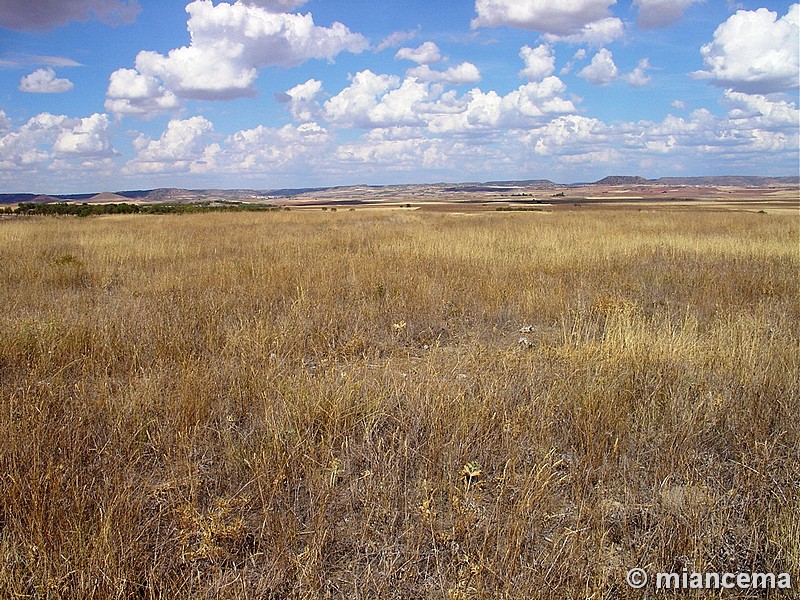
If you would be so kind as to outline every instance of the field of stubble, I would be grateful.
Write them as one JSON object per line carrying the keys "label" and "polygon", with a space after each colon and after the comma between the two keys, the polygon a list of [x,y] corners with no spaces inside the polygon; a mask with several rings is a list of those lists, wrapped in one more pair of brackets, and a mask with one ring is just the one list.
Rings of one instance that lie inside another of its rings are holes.
{"label": "field of stubble", "polygon": [[355,211],[16,219],[0,222],[0,598],[261,598],[448,599],[495,598],[639,598],[624,583],[629,567],[660,571],[775,571],[800,575],[800,225],[795,214],[590,211],[464,215]]}

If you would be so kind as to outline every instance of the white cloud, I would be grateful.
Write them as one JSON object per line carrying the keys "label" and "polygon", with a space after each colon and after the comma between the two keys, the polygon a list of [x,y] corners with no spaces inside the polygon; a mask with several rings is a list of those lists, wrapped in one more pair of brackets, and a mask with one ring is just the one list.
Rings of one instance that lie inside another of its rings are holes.
{"label": "white cloud", "polygon": [[435,43],[428,41],[415,48],[404,47],[399,49],[395,56],[396,59],[410,60],[422,65],[428,65],[440,61],[442,58],[440,50]]}
{"label": "white cloud", "polygon": [[624,25],[622,21],[615,17],[609,17],[584,25],[580,30],[575,33],[569,34],[559,34],[547,33],[542,37],[549,42],[564,42],[572,44],[576,44],[587,43],[593,46],[598,47],[612,42],[624,36]]}
{"label": "white cloud", "polygon": [[414,78],[408,78],[402,81],[396,76],[377,74],[365,69],[353,77],[351,84],[324,104],[325,118],[338,127],[372,128],[399,125],[412,125],[421,124],[422,118],[423,106],[433,98],[429,85]]}
{"label": "white cloud", "polygon": [[532,82],[524,85],[504,97],[501,106],[506,114],[512,114],[512,122],[516,122],[516,113],[522,118],[521,124],[525,125],[530,119],[537,120],[554,115],[575,112],[576,108],[572,101],[563,99],[562,95],[566,92],[566,86],[558,77],[550,76],[539,82]]}
{"label": "white cloud", "polygon": [[28,31],[47,29],[64,25],[72,21],[87,21],[93,18],[108,23],[128,23],[134,20],[140,9],[137,0],[50,0],[4,0],[0,4],[0,27],[13,30]]}
{"label": "white cloud", "polygon": [[38,69],[20,79],[19,90],[24,92],[33,93],[63,93],[72,89],[74,85],[70,80],[63,78],[57,78],[53,69],[49,67],[41,69]]}
{"label": "white cloud", "polygon": [[61,131],[52,148],[56,154],[76,156],[93,156],[108,155],[111,151],[108,132],[109,122],[108,115],[96,113],[88,117],[80,119],[73,127]]}
{"label": "white cloud", "polygon": [[270,12],[274,12],[278,13],[283,12],[289,12],[306,3],[308,0],[242,0],[244,4],[247,4],[259,7]]}
{"label": "white cloud", "polygon": [[376,74],[369,70],[365,70],[356,74],[352,79],[351,84],[336,95],[326,101],[324,106],[326,118],[343,126],[364,126],[369,127],[371,120],[370,113],[375,110],[381,96],[389,90],[397,88],[400,82],[398,77],[393,76]]}
{"label": "white cloud", "polygon": [[[476,87],[459,97],[455,90],[448,90],[441,82],[441,72],[436,76],[437,82],[422,81],[415,72],[428,67],[419,67],[409,71],[408,77],[402,81],[395,76],[375,74],[368,70],[360,72],[353,78],[350,85],[328,100],[324,106],[324,118],[333,126],[371,129],[403,126],[425,128],[437,135],[446,133],[498,131],[505,127],[526,127],[560,114],[568,114],[576,110],[573,102],[562,97],[566,90],[564,83],[555,76],[546,77],[541,81],[528,83],[502,97],[493,90],[485,92]],[[471,73],[472,68],[466,68],[464,72]]]}
{"label": "white cloud", "polygon": [[414,39],[418,36],[420,30],[419,27],[417,29],[406,31],[397,31],[392,33],[383,40],[375,47],[375,51],[379,52],[389,48],[398,47],[404,43]]}
{"label": "white cloud", "polygon": [[623,144],[629,151],[679,154],[684,161],[693,161],[706,164],[718,157],[733,160],[749,160],[754,164],[760,164],[759,152],[776,153],[770,160],[778,160],[781,153],[786,158],[796,151],[800,138],[797,127],[798,111],[794,104],[783,102],[772,102],[763,96],[752,96],[736,92],[728,92],[725,97],[734,107],[726,117],[717,117],[704,108],[692,112],[688,120],[670,115],[659,123],[646,122],[629,123],[619,127],[617,135],[623,138]]}
{"label": "white cloud", "polygon": [[0,134],[4,134],[10,130],[12,125],[12,121],[1,108],[0,110]]}
{"label": "white cloud", "polygon": [[153,140],[141,134],[132,142],[137,155],[126,167],[128,173],[147,173],[188,171],[202,163],[204,158],[207,154],[205,143],[208,135],[213,129],[213,124],[202,116],[195,116],[184,120],[174,119],[169,122],[166,129],[159,139]]}
{"label": "white cloud", "polygon": [[567,88],[560,79],[552,75],[540,82],[528,83],[502,97],[493,90],[485,92],[477,88],[471,90],[461,98],[445,95],[429,109],[430,114],[426,117],[430,131],[437,134],[467,132],[498,131],[504,128],[525,128],[546,121],[556,115],[576,112],[573,102],[562,97]]}
{"label": "white cloud", "polygon": [[356,143],[340,145],[335,152],[337,160],[347,163],[363,163],[372,167],[379,166],[384,169],[395,170],[407,170],[420,168],[431,169],[441,168],[452,164],[449,150],[442,140],[423,136],[403,137],[393,139],[371,134],[385,131],[377,130],[364,136]]}
{"label": "white cloud", "polygon": [[800,111],[795,104],[782,100],[771,100],[763,95],[752,95],[734,91],[729,89],[725,91],[724,97],[728,104],[732,107],[728,114],[729,119],[742,129],[764,129],[771,130],[796,128],[800,123]]}
{"label": "white cloud", "polygon": [[633,87],[642,87],[650,84],[651,78],[646,71],[652,68],[646,57],[639,60],[634,70],[628,73],[621,73],[614,61],[612,53],[605,48],[601,48],[593,57],[590,64],[582,69],[577,75],[595,85],[605,86],[617,80],[623,80]]}
{"label": "white cloud", "polygon": [[413,125],[420,124],[423,120],[422,114],[424,105],[432,98],[430,86],[413,78],[406,78],[396,89],[392,89],[386,92],[370,112],[369,117],[372,126],[401,125]]}
{"label": "white cloud", "polygon": [[64,115],[53,115],[49,113],[41,113],[31,118],[16,131],[7,131],[0,139],[0,171],[15,171],[32,169],[48,160],[50,156],[50,147],[57,137],[67,119]]}
{"label": "white cloud", "polygon": [[297,126],[287,125],[279,129],[269,128],[260,125],[252,129],[239,131],[227,138],[220,154],[220,159],[225,159],[224,167],[235,172],[269,172],[293,166],[307,168],[310,163],[327,154],[326,147],[331,140],[327,131],[316,123],[310,122]]}
{"label": "white cloud", "polygon": [[0,114],[0,172],[18,172],[23,171],[40,173],[52,170],[58,173],[59,181],[64,181],[73,175],[103,169],[114,152],[109,141],[109,120],[106,114],[96,114],[83,118],[75,118],[47,113],[39,113],[14,131],[10,122]]}
{"label": "white cloud", "polygon": [[648,58],[643,58],[638,61],[637,66],[633,71],[624,75],[624,79],[633,87],[642,87],[649,84],[652,78],[647,74],[647,70],[651,68]]}
{"label": "white cloud", "polygon": [[686,9],[693,4],[705,1],[703,0],[633,0],[638,9],[637,18],[637,25],[643,29],[647,29],[667,27],[677,22],[681,17]]}
{"label": "white cloud", "polygon": [[443,71],[435,70],[431,69],[428,65],[423,65],[411,69],[407,71],[407,76],[418,79],[423,82],[440,82],[455,85],[478,82],[481,78],[480,72],[474,64],[468,62],[464,62],[456,66],[451,67]]}
{"label": "white cloud", "polygon": [[578,115],[566,115],[554,119],[543,126],[527,133],[523,138],[526,144],[533,147],[535,153],[542,156],[572,154],[583,154],[608,141],[607,127],[599,120]]}
{"label": "white cloud", "polygon": [[80,67],[85,65],[67,57],[46,55],[20,54],[9,54],[0,60],[0,68],[23,68],[36,65],[42,65],[52,67]]}
{"label": "white cloud", "polygon": [[796,125],[796,106],[784,103],[774,103],[763,97],[738,96],[735,92],[728,101],[773,116],[759,122],[759,116],[746,116],[735,107],[727,117],[718,117],[705,109],[696,110],[686,119],[669,115],[660,122],[644,121],[620,122],[610,125],[599,120],[579,115],[567,115],[555,118],[543,125],[529,129],[521,138],[526,147],[549,164],[579,167],[581,172],[598,164],[609,163],[620,169],[628,167],[632,170],[645,166],[650,170],[656,166],[663,171],[679,172],[683,164],[704,165],[711,170],[730,168],[730,164],[752,169],[762,164],[759,153],[770,152],[774,161],[795,162],[799,135]]}
{"label": "white cloud", "polygon": [[584,48],[579,48],[575,53],[572,59],[560,70],[560,74],[565,75],[571,71],[574,66],[576,62],[582,61],[586,57],[587,53]]}
{"label": "white cloud", "polygon": [[[321,107],[317,115],[331,122],[309,121],[273,128],[262,125],[214,140],[212,124],[202,116],[170,121],[161,135],[137,137],[131,142],[136,155],[121,172],[129,177],[143,176],[149,182],[155,174],[166,173],[173,182],[183,174],[224,174],[259,181],[301,176],[308,181],[353,183],[353,173],[383,181],[389,172],[414,180],[445,180],[457,174],[463,180],[488,176],[519,177],[519,173],[567,173],[566,182],[609,166],[636,173],[641,166],[675,174],[682,164],[709,171],[734,168],[748,173],[763,164],[763,154],[769,154],[772,175],[796,164],[800,116],[796,103],[780,97],[725,91],[724,100],[729,112],[720,116],[702,108],[682,117],[670,115],[659,121],[606,122],[578,114],[571,100],[565,99],[566,85],[552,75],[539,82],[528,83],[504,95],[477,88],[461,95],[443,86],[362,71],[343,91],[348,102]],[[108,144],[110,124],[107,114],[75,119],[43,112],[18,128],[0,111],[0,182],[19,182],[21,170],[30,186],[47,179],[55,190],[68,181],[79,181],[77,173],[119,173],[121,158]],[[315,79],[289,89],[296,99],[315,103],[323,89]],[[368,130],[356,140],[349,133],[336,140],[339,128],[355,124]]]}
{"label": "white cloud", "polygon": [[150,51],[143,51],[138,54],[135,62],[136,70],[144,76],[163,82],[165,88],[181,98],[215,100],[222,100],[255,95],[254,84],[258,71],[246,62],[240,60],[242,47],[238,44],[229,40],[221,40],[218,44],[197,44],[172,50],[166,56]]}
{"label": "white cloud", "polygon": [[208,51],[216,46],[221,56],[236,59],[241,58],[246,66],[261,67],[271,65],[296,66],[310,59],[331,59],[342,51],[360,52],[367,48],[368,42],[363,36],[351,32],[343,24],[336,22],[329,27],[316,26],[311,15],[269,13],[256,7],[237,4],[231,6],[224,4],[213,6],[209,0],[197,0],[185,7],[190,16],[188,27],[193,41],[192,46]]}
{"label": "white cloud", "polygon": [[679,110],[685,110],[686,108],[686,104],[684,101],[676,99],[676,100],[672,101],[671,106],[676,109]]}
{"label": "white cloud", "polygon": [[619,73],[611,52],[603,47],[592,59],[590,64],[582,69],[577,75],[595,85],[607,85],[617,79]]}
{"label": "white cloud", "polygon": [[555,68],[555,55],[551,46],[546,44],[542,44],[535,48],[532,48],[526,45],[521,48],[519,55],[524,61],[526,67],[518,73],[520,77],[533,81],[541,80],[551,75]]}
{"label": "white cloud", "polygon": [[571,0],[567,2],[555,2],[551,0],[476,0],[475,5],[478,17],[472,21],[472,28],[483,26],[491,27],[510,26],[560,35],[568,35],[578,33],[588,24],[607,17],[610,5],[614,4],[616,0]]}
{"label": "white cloud", "polygon": [[[195,0],[186,6],[189,17],[187,25],[191,39],[190,45],[171,50],[165,55],[150,51],[142,51],[137,55],[133,75],[122,69],[111,75],[108,97],[113,101],[107,108],[116,112],[142,112],[148,107],[162,107],[174,103],[169,94],[179,98],[220,100],[255,95],[254,83],[259,69],[273,65],[288,67],[298,65],[310,59],[331,59],[342,51],[360,52],[367,48],[368,42],[363,36],[351,32],[339,22],[325,28],[315,25],[311,14],[275,13],[258,6],[242,3],[213,5],[210,0]],[[124,82],[133,88],[127,96]],[[148,90],[147,97],[138,95],[142,90]],[[271,2],[271,9],[278,7]]]}
{"label": "white cloud", "polygon": [[716,29],[712,41],[700,49],[707,70],[694,73],[697,78],[710,79],[714,84],[747,93],[768,93],[788,90],[798,87],[800,43],[800,4],[792,4],[785,16],[779,18],[777,13],[761,8],[756,11],[738,11]]}
{"label": "white cloud", "polygon": [[522,28],[541,32],[546,42],[588,43],[598,47],[624,36],[624,24],[619,18],[609,16],[609,8],[617,0],[573,0],[561,2],[550,0],[476,0],[475,5],[478,16],[470,23],[473,28],[484,26],[489,27],[505,26]]}
{"label": "white cloud", "polygon": [[296,121],[305,122],[310,122],[315,121],[320,110],[320,106],[316,99],[322,91],[322,82],[315,79],[311,79],[303,83],[299,84],[288,90],[283,95],[279,95],[279,100],[286,102],[288,104],[291,115]]}
{"label": "white cloud", "polygon": [[142,74],[133,69],[118,69],[111,74],[106,94],[105,109],[117,115],[138,115],[148,117],[160,112],[172,110],[178,107],[180,103],[174,93],[166,89],[156,77]]}

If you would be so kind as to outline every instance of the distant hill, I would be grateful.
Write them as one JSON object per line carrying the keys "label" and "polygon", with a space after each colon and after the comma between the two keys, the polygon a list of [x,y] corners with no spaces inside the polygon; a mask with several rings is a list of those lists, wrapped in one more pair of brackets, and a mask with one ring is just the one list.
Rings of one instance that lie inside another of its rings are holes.
{"label": "distant hill", "polygon": [[130,200],[129,199],[119,194],[112,193],[108,192],[103,192],[98,194],[97,194],[86,200],[87,202],[94,203],[124,203]]}
{"label": "distant hill", "polygon": [[647,185],[652,183],[648,180],[638,176],[608,176],[594,183],[594,185],[609,185],[613,186],[626,185]]}
{"label": "distant hill", "polygon": [[530,180],[520,180],[498,181],[493,181],[485,182],[485,186],[496,186],[519,187],[533,187],[543,189],[548,189],[558,187],[562,187],[561,185],[546,179],[532,179]]}
{"label": "distant hill", "polygon": [[27,193],[21,193],[15,194],[0,194],[0,204],[36,203],[62,202],[67,200],[56,196]]}
{"label": "distant hill", "polygon": [[800,176],[772,177],[748,176],[708,176],[706,177],[664,177],[650,181],[655,184],[677,186],[723,186],[746,187],[760,187],[793,185],[800,184]]}
{"label": "distant hill", "polygon": [[546,179],[513,180],[501,181],[373,186],[360,185],[306,188],[253,190],[249,189],[200,189],[164,188],[81,194],[47,195],[28,193],[0,194],[0,204],[75,202],[79,203],[126,202],[133,200],[142,203],[250,202],[260,203],[303,196],[310,200],[324,196],[341,198],[384,195],[413,194],[429,196],[444,192],[480,193],[485,192],[508,192],[518,188],[551,189],[578,186],[638,186],[757,187],[770,187],[793,186],[800,184],[800,176],[772,177],[748,176],[668,177],[649,180],[639,176],[611,175],[593,183],[569,184],[558,184]]}
{"label": "distant hill", "polygon": [[694,177],[665,177],[649,180],[639,176],[608,176],[590,185],[609,185],[613,186],[624,185],[657,185],[680,186],[720,186],[743,187],[760,187],[794,185],[800,184],[800,177],[796,176],[778,177],[748,176],[716,176]]}

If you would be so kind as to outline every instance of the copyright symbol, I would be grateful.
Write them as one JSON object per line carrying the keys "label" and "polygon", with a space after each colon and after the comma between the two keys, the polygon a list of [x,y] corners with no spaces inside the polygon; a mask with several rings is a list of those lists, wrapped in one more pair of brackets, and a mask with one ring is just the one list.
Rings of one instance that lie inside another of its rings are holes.
{"label": "copyright symbol", "polygon": [[626,582],[631,588],[638,589],[644,588],[647,584],[648,576],[644,569],[638,568],[633,568],[628,571],[626,577]]}

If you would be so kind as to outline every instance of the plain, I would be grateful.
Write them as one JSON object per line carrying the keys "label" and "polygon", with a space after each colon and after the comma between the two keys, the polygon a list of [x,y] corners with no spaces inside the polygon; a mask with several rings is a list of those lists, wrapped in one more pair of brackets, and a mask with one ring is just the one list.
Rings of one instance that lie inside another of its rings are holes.
{"label": "plain", "polygon": [[15,218],[0,222],[0,474],[0,596],[7,598],[635,598],[624,579],[627,570],[789,572],[800,577],[800,225],[794,213],[584,210],[455,214],[383,209],[143,216]]}

